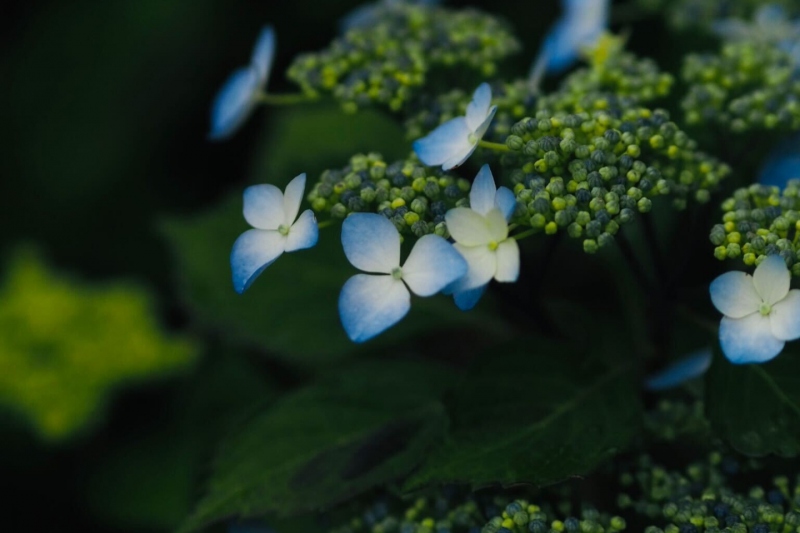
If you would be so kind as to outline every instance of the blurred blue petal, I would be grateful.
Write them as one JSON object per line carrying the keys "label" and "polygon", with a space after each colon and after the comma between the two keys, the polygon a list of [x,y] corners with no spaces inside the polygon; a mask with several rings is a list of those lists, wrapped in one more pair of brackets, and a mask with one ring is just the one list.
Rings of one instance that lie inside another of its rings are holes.
{"label": "blurred blue petal", "polygon": [[243,293],[264,270],[282,255],[285,246],[286,238],[277,231],[272,231],[252,229],[243,233],[234,243],[230,259],[234,288],[239,294]]}
{"label": "blurred blue petal", "polygon": [[223,140],[234,134],[249,116],[255,106],[257,94],[260,90],[259,77],[254,68],[250,66],[236,71],[231,75],[217,95],[212,106],[211,117],[211,128],[208,139],[215,140]]}
{"label": "blurred blue petal", "polygon": [[776,186],[782,189],[786,187],[788,181],[792,179],[800,179],[800,135],[794,135],[780,143],[770,154],[760,170],[758,181],[762,184],[772,186]]}
{"label": "blurred blue petal", "polygon": [[262,29],[254,48],[251,60],[259,77],[259,85],[263,88],[268,81],[274,58],[276,47],[276,38],[273,26],[267,26]]}
{"label": "blurred blue petal", "polygon": [[504,215],[507,221],[510,221],[516,210],[517,200],[513,192],[508,188],[501,186],[497,191],[495,197],[495,203]]}
{"label": "blurred blue petal", "polygon": [[661,371],[647,378],[645,382],[645,388],[652,391],[660,391],[676,387],[692,379],[699,377],[705,373],[711,365],[712,357],[712,350],[709,348],[696,352],[673,363]]}
{"label": "blurred blue petal", "polygon": [[417,241],[402,269],[402,279],[417,296],[427,297],[436,294],[465,275],[468,268],[466,261],[454,247],[443,238],[436,235],[425,235]]}
{"label": "blurred blue petal", "polygon": [[351,340],[358,343],[368,340],[381,333],[401,320],[408,312],[410,308],[410,293],[403,282],[388,275],[357,274],[349,279],[345,284],[341,292],[338,305],[341,321],[346,333]]}
{"label": "blurred blue petal", "polygon": [[468,311],[475,307],[485,292],[488,285],[485,285],[469,290],[457,292],[453,295],[456,306],[463,311]]}
{"label": "blurred blue petal", "polygon": [[343,223],[341,239],[345,255],[353,266],[363,271],[368,272],[388,274],[395,268],[400,267],[400,236],[392,222],[382,215],[367,213],[355,213],[346,218]]}

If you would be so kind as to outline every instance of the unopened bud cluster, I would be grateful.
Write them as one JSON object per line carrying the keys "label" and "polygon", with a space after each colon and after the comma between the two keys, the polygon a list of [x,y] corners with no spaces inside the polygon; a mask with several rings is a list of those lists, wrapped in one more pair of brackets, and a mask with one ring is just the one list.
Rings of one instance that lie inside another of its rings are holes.
{"label": "unopened bud cluster", "polygon": [[[700,28],[710,29],[712,25],[720,19],[732,17],[743,19],[750,19],[755,11],[761,6],[765,4],[765,0],[637,0],[638,5],[650,11],[660,13],[674,29],[685,30]],[[797,13],[800,7],[795,0],[769,0],[770,4],[778,5],[784,8],[790,13]]]}
{"label": "unopened bud cluster", "polygon": [[288,75],[307,95],[331,94],[342,103],[346,111],[355,111],[360,107],[375,103],[389,106],[392,110],[399,111],[411,97],[414,89],[424,84],[430,69],[437,67],[471,68],[481,76],[492,76],[499,60],[518,50],[519,44],[503,23],[491,16],[475,10],[451,10],[433,6],[396,2],[387,2],[375,8],[381,10],[374,25],[354,28],[335,40],[323,51],[299,56],[290,67]]}
{"label": "unopened bud cluster", "polygon": [[653,440],[672,442],[680,440],[685,443],[687,439],[695,443],[707,443],[712,442],[712,432],[704,413],[704,405],[702,401],[687,402],[662,399],[658,403],[655,408],[647,412],[644,421],[645,430]]}
{"label": "unopened bud cluster", "polygon": [[382,214],[394,223],[401,234],[420,237],[427,234],[448,235],[443,215],[450,209],[457,206],[467,206],[470,182],[444,173],[439,170],[426,167],[414,158],[398,161],[387,165],[380,154],[373,153],[366,155],[360,154],[352,157],[346,167],[336,170],[326,170],[312,187],[307,199],[316,213],[329,215],[332,219],[343,219],[353,212],[369,212]]}
{"label": "unopened bud cluster", "polygon": [[737,133],[755,129],[768,129],[795,130],[800,129],[800,82],[795,75],[797,66],[788,52],[768,43],[750,41],[725,44],[719,55],[707,54],[690,54],[685,58],[682,76],[690,88],[682,104],[688,124],[722,123]]}
{"label": "unopened bud cluster", "polygon": [[795,276],[800,276],[800,264],[798,258],[800,227],[800,180],[790,180],[783,192],[777,187],[756,184],[737,190],[733,196],[722,203],[723,214],[722,223],[714,226],[710,235],[710,240],[716,247],[714,253],[718,259],[742,259],[747,266],[757,265],[769,255],[781,255]]}
{"label": "unopened bud cluster", "polygon": [[697,150],[697,145],[671,121],[666,111],[637,108],[620,113],[600,112],[571,114],[542,111],[515,124],[506,140],[510,153],[502,157],[504,167],[515,169],[511,174],[518,203],[515,222],[552,234],[565,230],[571,237],[584,239],[584,251],[591,253],[611,242],[622,224],[632,221],[638,213],[651,211],[653,197],[670,195],[676,208],[684,208],[690,195],[700,202],[709,201],[710,193],[729,172],[727,166]]}

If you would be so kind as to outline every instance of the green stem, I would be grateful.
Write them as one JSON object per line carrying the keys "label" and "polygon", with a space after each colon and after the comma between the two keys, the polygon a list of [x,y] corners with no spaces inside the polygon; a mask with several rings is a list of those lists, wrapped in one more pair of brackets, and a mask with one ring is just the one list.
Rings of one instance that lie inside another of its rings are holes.
{"label": "green stem", "polygon": [[491,142],[482,140],[478,141],[478,146],[482,148],[489,149],[494,151],[503,152],[511,152],[510,148],[504,144]]}
{"label": "green stem", "polygon": [[318,223],[318,229],[323,229],[325,228],[333,225],[335,221],[333,219],[329,219]]}
{"label": "green stem", "polygon": [[316,100],[316,97],[300,93],[294,94],[278,94],[260,93],[257,97],[257,102],[268,105],[291,105],[310,102]]}
{"label": "green stem", "polygon": [[518,241],[533,235],[541,231],[542,230],[532,228],[530,229],[525,231],[509,237],[510,238]]}

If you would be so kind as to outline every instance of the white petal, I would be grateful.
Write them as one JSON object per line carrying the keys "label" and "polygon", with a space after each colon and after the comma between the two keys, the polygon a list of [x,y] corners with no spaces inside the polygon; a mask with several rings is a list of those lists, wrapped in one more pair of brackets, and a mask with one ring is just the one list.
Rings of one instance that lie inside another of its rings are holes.
{"label": "white petal", "polygon": [[251,60],[259,77],[259,84],[262,89],[268,81],[272,67],[276,46],[276,39],[274,30],[272,26],[266,26],[261,31],[254,48]]}
{"label": "white petal", "polygon": [[252,229],[243,233],[234,243],[230,259],[234,288],[240,294],[244,292],[261,273],[267,267],[282,255],[285,249],[286,237],[275,231]]}
{"label": "white petal", "polygon": [[467,158],[475,148],[475,144],[470,142],[469,137],[472,132],[467,126],[465,117],[457,117],[439,126],[426,136],[414,142],[414,150],[421,161],[428,166],[439,166],[454,159]]}
{"label": "white petal", "polygon": [[467,125],[472,132],[477,131],[480,126],[487,118],[491,104],[492,94],[489,84],[484,82],[476,89],[466,111],[466,119]]}
{"label": "white petal", "polygon": [[517,241],[513,239],[507,239],[499,244],[496,252],[497,260],[497,266],[494,279],[499,282],[516,282],[519,276],[520,266],[520,253]]}
{"label": "white petal", "polygon": [[457,243],[454,246],[467,262],[468,266],[468,270],[466,274],[455,283],[452,288],[453,293],[462,292],[486,285],[495,275],[497,268],[496,253],[484,245],[472,247],[464,246]]}
{"label": "white petal", "polygon": [[318,241],[319,231],[317,223],[314,214],[311,210],[305,210],[291,227],[287,239],[285,251],[290,252],[298,250],[310,248],[316,245]]}
{"label": "white petal", "polygon": [[710,293],[712,302],[718,311],[731,318],[742,318],[759,310],[762,300],[754,286],[752,277],[743,272],[731,271],[718,277],[710,284]]}
{"label": "white petal", "polygon": [[338,305],[341,321],[346,332],[350,339],[355,342],[364,342],[384,331],[398,322],[407,314],[410,308],[410,294],[402,281],[395,279],[388,275],[377,275],[357,274],[349,279],[345,284],[341,292]]}
{"label": "white petal", "polygon": [[675,362],[659,372],[647,378],[645,382],[645,388],[654,391],[659,391],[673,388],[695,378],[699,377],[705,373],[711,365],[712,359],[712,353],[710,349],[706,349],[694,353]]}
{"label": "white petal", "polygon": [[266,230],[277,230],[280,225],[284,223],[285,218],[284,201],[284,196],[280,189],[273,185],[269,184],[262,184],[248,187],[244,190],[243,196],[244,202],[243,212],[245,220],[254,228]]}
{"label": "white petal", "polygon": [[482,139],[489,127],[497,111],[497,106],[492,106],[489,111],[485,119],[478,127],[475,131],[475,136],[478,140]]}
{"label": "white petal", "polygon": [[769,316],[773,335],[779,339],[786,341],[791,341],[800,338],[800,290],[791,290],[786,298],[772,306],[772,310]]}
{"label": "white petal", "polygon": [[510,221],[516,211],[517,201],[515,195],[510,189],[501,186],[497,191],[495,197],[495,205],[504,215],[507,221]]}
{"label": "white petal", "polygon": [[468,267],[466,262],[460,254],[451,244],[441,237],[434,235],[427,235],[420,238],[414,246],[406,262],[402,268],[402,279],[416,295],[424,297],[431,296],[441,291],[446,287],[464,276],[467,272]]}
{"label": "white petal", "polygon": [[493,176],[489,165],[483,165],[472,184],[470,194],[470,209],[484,216],[495,206],[495,203],[497,190]]}
{"label": "white petal", "polygon": [[483,295],[488,285],[484,285],[473,289],[467,290],[455,293],[454,298],[455,303],[458,308],[463,311],[468,311],[475,307],[480,299]]}
{"label": "white petal", "polygon": [[791,274],[783,258],[777,255],[772,255],[763,260],[756,269],[753,275],[753,284],[757,292],[766,304],[772,305],[784,299],[790,290],[791,278]]}
{"label": "white petal", "polygon": [[455,241],[466,246],[489,245],[487,244],[492,241],[492,234],[487,219],[471,209],[460,207],[449,210],[445,215],[445,221],[449,232]]}
{"label": "white petal", "polygon": [[505,240],[508,236],[508,224],[504,215],[499,208],[495,207],[488,212],[486,219],[492,239],[491,240],[499,243]]}
{"label": "white petal", "polygon": [[772,332],[769,317],[763,316],[759,313],[754,313],[746,317],[737,319],[724,317],[721,323],[719,333],[722,350],[728,359],[734,364],[761,363],[772,359],[780,353],[785,346],[785,342],[775,337]]}
{"label": "white petal", "polygon": [[292,225],[296,219],[303,199],[306,181],[306,174],[304,173],[295,177],[286,187],[283,200],[284,204],[285,218],[284,223],[288,226]]}
{"label": "white petal", "polygon": [[395,268],[400,267],[400,236],[394,225],[382,215],[366,213],[357,213],[350,215],[342,224],[342,244],[346,255],[351,264],[362,271],[389,274]]}
{"label": "white petal", "polygon": [[252,67],[236,70],[228,79],[218,93],[212,106],[211,117],[211,130],[209,134],[209,140],[222,140],[231,136],[247,119],[255,106],[255,98],[259,90],[259,82],[258,75]]}

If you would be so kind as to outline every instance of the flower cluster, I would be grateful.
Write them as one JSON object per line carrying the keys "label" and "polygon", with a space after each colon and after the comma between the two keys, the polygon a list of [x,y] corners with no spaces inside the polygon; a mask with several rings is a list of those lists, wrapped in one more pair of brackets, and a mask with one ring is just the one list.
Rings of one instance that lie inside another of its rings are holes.
{"label": "flower cluster", "polygon": [[494,73],[498,61],[518,50],[519,44],[502,22],[488,15],[474,10],[450,10],[430,5],[401,2],[387,2],[375,8],[381,10],[373,25],[355,27],[337,39],[324,51],[299,56],[288,70],[288,77],[300,85],[306,95],[332,94],[349,112],[373,103],[385,105],[395,111],[400,110],[413,95],[415,89],[426,83],[429,72],[435,67],[469,68],[485,76]]}

